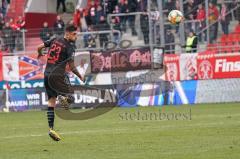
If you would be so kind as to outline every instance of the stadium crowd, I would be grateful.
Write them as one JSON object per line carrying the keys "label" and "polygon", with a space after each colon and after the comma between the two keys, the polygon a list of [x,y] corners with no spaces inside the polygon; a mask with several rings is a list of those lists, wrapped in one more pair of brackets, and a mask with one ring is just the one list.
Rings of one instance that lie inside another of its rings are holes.
{"label": "stadium crowd", "polygon": [[[71,22],[75,24],[79,29],[79,31],[83,32],[100,31],[109,30],[110,26],[107,20],[107,15],[110,14],[126,13],[137,12],[142,12],[146,11],[147,0],[119,0],[121,1],[115,0],[97,0],[95,1],[89,1],[89,2],[86,8],[81,8],[78,6],[76,6],[76,9],[73,15],[73,19]],[[122,32],[126,32],[127,27],[127,23],[129,24],[131,31],[132,35],[134,36],[138,35],[135,29],[135,16],[126,16],[120,17],[116,16],[109,20],[114,30],[118,30]],[[65,24],[61,19],[61,15],[57,15],[57,20],[54,25],[53,28],[48,26],[47,22],[44,22],[43,26],[40,32],[40,36],[43,41],[50,38],[53,34],[62,35],[64,28]],[[97,36],[90,34],[83,35],[84,47],[88,47],[92,48],[96,47],[96,42]],[[143,32],[145,36],[145,42],[148,43],[148,19],[146,15],[141,16],[141,27]],[[109,40],[107,34],[100,34],[99,36],[100,46],[103,47],[104,43]],[[114,33],[114,41],[118,43],[121,39],[117,33]],[[65,12],[64,6],[62,11]]]}
{"label": "stadium crowd", "polygon": [[[232,2],[225,3],[215,0],[210,0],[208,5],[209,9],[207,14],[205,10],[205,5],[206,5],[204,0],[186,0],[183,7],[185,19],[185,31],[187,36],[191,32],[198,33],[198,42],[206,42],[207,38],[206,25],[206,19],[210,25],[209,30],[210,43],[216,42],[220,25],[223,34],[229,34],[229,26],[230,22],[233,18],[231,12],[229,12],[230,8],[234,8],[239,1],[235,0]],[[109,25],[107,21],[107,15],[110,14],[126,13],[135,12],[147,12],[147,0],[104,0],[98,0],[96,1],[90,1],[89,5],[85,8],[76,7],[73,19],[75,24],[79,27],[81,31],[96,31],[107,30],[109,29]],[[136,19],[134,15],[127,16],[117,16],[113,17],[110,21],[110,25],[112,25],[113,29],[121,31],[123,33],[125,33],[128,25],[130,29],[133,37],[137,35],[135,23],[135,19]],[[140,27],[143,34],[145,44],[149,44],[149,27],[148,22],[149,20],[147,15],[143,14],[140,17]],[[163,4],[165,16],[165,20],[170,11],[175,9],[180,10],[180,5],[179,0],[164,0]],[[165,41],[168,43],[174,43],[174,39],[172,34],[172,30],[176,28],[169,26],[166,29]],[[94,47],[96,45],[87,45],[87,42],[95,43],[96,36],[89,35],[84,38],[86,43],[85,47],[86,46],[90,46]],[[100,38],[101,47],[103,45],[103,41],[107,41],[107,36],[103,34]],[[240,20],[240,13],[239,9],[234,12],[235,19]],[[157,1],[153,1],[152,11],[157,11]],[[118,37],[115,37],[115,42],[119,42]],[[158,21],[159,16],[158,14],[157,19]]]}
{"label": "stadium crowd", "polygon": [[23,31],[25,28],[25,22],[24,17],[20,16],[15,18],[11,17],[7,17],[7,13],[9,6],[11,2],[10,0],[3,0],[1,1],[0,14],[0,31],[1,41],[0,39],[1,50],[9,52],[13,52],[15,49],[18,50],[22,50],[23,48],[22,35]]}
{"label": "stadium crowd", "polygon": [[[148,0],[104,0],[106,1],[100,0],[96,0],[98,1],[90,1],[89,5],[85,8],[81,8],[77,6],[74,15],[73,20],[74,18],[74,24],[75,24],[79,27],[81,31],[85,32],[86,31],[99,31],[107,30],[111,29],[107,21],[107,15],[110,14],[128,13],[135,12],[142,12],[146,11],[147,1]],[[118,30],[124,33],[126,32],[127,27],[127,23],[128,23],[131,30],[132,35],[136,37],[137,33],[135,29],[135,17],[134,15],[130,15],[128,16],[114,16],[110,21],[111,24],[114,30]],[[95,47],[96,36],[88,35],[83,38],[85,39],[84,40],[86,45],[85,46]],[[107,35],[103,34],[101,35],[100,36],[100,46],[102,47],[104,43],[104,41],[108,41],[108,39]],[[148,31],[146,23],[141,23],[141,27],[145,29],[142,31],[148,34]],[[118,43],[120,40],[118,34],[114,33],[114,41]]]}

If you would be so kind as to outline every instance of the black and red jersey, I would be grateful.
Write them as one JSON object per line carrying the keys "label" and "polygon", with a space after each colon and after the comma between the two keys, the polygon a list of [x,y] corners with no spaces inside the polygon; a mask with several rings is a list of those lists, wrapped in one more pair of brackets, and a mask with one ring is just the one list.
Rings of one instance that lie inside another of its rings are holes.
{"label": "black and red jersey", "polygon": [[64,38],[53,38],[44,42],[45,47],[49,47],[48,53],[47,56],[47,65],[45,70],[45,74],[48,74],[54,71],[58,71],[60,73],[64,73],[65,71],[66,66],[69,61],[74,60],[74,56],[75,50],[76,47],[74,42],[71,42]]}

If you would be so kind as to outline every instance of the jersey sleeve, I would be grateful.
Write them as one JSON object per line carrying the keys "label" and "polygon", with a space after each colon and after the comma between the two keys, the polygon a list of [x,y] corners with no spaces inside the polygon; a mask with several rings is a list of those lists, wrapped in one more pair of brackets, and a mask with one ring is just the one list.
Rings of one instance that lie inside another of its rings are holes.
{"label": "jersey sleeve", "polygon": [[51,37],[53,38],[48,39],[50,40],[44,41],[44,46],[46,47],[50,47],[50,46],[52,43],[56,38],[57,37]]}

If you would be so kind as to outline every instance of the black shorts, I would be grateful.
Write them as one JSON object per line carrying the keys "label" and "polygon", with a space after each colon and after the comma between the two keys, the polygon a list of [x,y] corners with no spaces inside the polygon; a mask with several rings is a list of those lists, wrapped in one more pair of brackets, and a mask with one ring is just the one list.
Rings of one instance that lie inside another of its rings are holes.
{"label": "black shorts", "polygon": [[57,97],[59,95],[69,95],[74,93],[73,89],[70,83],[70,81],[67,75],[65,74],[60,74],[56,75],[50,74],[45,74],[44,77],[44,84],[48,98],[49,99],[53,97]]}

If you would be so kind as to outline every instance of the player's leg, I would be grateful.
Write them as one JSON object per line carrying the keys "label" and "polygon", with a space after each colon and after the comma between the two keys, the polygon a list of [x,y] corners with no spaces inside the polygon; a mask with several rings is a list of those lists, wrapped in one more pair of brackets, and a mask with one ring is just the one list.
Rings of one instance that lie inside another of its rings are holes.
{"label": "player's leg", "polygon": [[63,108],[68,109],[71,104],[74,103],[75,98],[74,100],[73,94],[74,92],[69,79],[67,75],[63,76],[65,77],[61,77],[61,78],[58,82],[59,94],[61,95],[58,95],[58,99],[59,103]]}
{"label": "player's leg", "polygon": [[55,131],[54,130],[54,126],[55,112],[54,112],[56,105],[56,97],[53,97],[49,99],[48,102],[48,107],[47,114],[49,129],[49,136],[55,141],[60,141],[61,139],[57,132]]}
{"label": "player's leg", "polygon": [[47,115],[49,130],[49,135],[54,141],[58,141],[62,139],[60,137],[54,130],[54,126],[55,112],[56,102],[57,92],[56,92],[50,88],[52,87],[49,86],[48,77],[47,75],[44,79],[44,83],[47,95],[48,95],[48,104]]}
{"label": "player's leg", "polygon": [[52,129],[54,128],[54,120],[55,116],[54,111],[56,104],[56,98],[55,97],[51,97],[48,101],[48,106],[47,115],[49,128]]}

